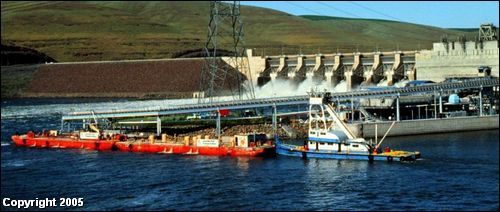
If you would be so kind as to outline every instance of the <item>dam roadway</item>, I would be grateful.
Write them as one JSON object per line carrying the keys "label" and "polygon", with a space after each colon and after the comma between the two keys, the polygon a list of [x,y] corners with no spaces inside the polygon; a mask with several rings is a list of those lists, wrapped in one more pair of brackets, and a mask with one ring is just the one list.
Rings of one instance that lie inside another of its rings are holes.
{"label": "dam roadway", "polygon": [[[270,107],[308,104],[309,97],[306,95],[294,96],[232,101],[226,101],[210,103],[181,105],[166,107],[160,107],[152,109],[126,110],[90,111],[73,112],[62,116],[62,122],[74,120],[80,120],[100,118],[119,118],[142,117],[156,117],[169,115],[226,110],[248,109]],[[403,96],[430,94],[438,94],[447,91],[451,91],[469,89],[477,89],[489,87],[494,87],[499,85],[499,78],[480,78],[478,79],[473,79],[460,82],[447,82],[424,85],[413,87],[391,88],[380,90],[359,90],[347,92],[331,93],[332,100],[340,101],[354,99],[370,98],[391,97],[397,98]]]}

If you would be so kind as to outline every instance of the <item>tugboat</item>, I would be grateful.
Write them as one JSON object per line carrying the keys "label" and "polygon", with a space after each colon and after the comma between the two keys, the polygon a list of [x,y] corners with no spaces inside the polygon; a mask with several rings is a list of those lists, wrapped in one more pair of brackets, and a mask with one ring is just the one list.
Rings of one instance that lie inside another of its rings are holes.
{"label": "tugboat", "polygon": [[[357,138],[348,128],[344,122],[340,119],[335,110],[331,100],[331,93],[327,92],[317,93],[311,91],[309,103],[309,122],[308,139],[303,146],[292,145],[282,143],[279,138],[275,135],[276,149],[278,155],[282,155],[306,158],[321,158],[344,159],[366,160],[373,161],[412,161],[420,158],[420,152],[397,151],[386,148],[383,152],[378,148],[382,142],[375,144],[362,138]],[[327,125],[327,113],[329,115],[328,120],[333,119],[332,125]]]}

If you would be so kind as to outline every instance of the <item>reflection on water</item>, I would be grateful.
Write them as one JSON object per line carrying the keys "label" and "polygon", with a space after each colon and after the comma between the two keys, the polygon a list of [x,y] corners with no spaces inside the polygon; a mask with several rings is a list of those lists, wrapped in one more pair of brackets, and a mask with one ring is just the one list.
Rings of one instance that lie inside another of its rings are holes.
{"label": "reflection on water", "polygon": [[[249,163],[252,158],[246,157],[236,157],[235,159],[237,163],[237,167],[244,173],[248,173],[248,171],[250,163]],[[258,160],[263,160],[260,158],[258,158]]]}

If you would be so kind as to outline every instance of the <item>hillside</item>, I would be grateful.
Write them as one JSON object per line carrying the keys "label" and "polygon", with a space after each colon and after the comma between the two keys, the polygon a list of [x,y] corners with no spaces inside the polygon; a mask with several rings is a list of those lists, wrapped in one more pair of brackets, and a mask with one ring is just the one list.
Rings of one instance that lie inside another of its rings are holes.
{"label": "hillside", "polygon": [[[209,2],[146,2],[118,1],[108,2],[80,1],[76,2],[70,1],[63,2],[41,1],[33,2],[1,1],[1,32],[2,40],[17,45],[34,49],[42,52],[60,62],[77,61],[168,58],[189,50],[202,48],[206,39],[209,11]],[[458,35],[465,34],[472,38],[477,33],[464,31],[444,29],[433,27],[392,21],[314,16],[295,16],[282,12],[257,7],[243,6],[241,10],[247,47],[256,48],[256,54],[280,54],[282,45],[285,53],[297,54],[300,48],[303,53],[316,53],[319,48],[321,52],[336,51],[353,52],[356,48],[360,51],[387,50],[412,50],[432,47],[432,42],[439,41],[443,34],[448,34],[449,39],[455,39]]]}
{"label": "hillside", "polygon": [[7,66],[19,64],[34,64],[50,62],[57,62],[53,59],[44,54],[32,49],[15,46],[9,45],[4,45],[2,42],[1,47],[1,66]]}

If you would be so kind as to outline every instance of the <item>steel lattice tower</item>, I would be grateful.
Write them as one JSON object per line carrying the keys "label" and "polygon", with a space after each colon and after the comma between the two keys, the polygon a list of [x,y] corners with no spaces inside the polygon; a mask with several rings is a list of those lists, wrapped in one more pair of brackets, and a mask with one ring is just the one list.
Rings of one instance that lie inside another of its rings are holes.
{"label": "steel lattice tower", "polygon": [[[209,102],[213,102],[217,96],[227,95],[231,95],[239,100],[244,98],[251,99],[255,99],[254,89],[249,65],[243,40],[243,24],[240,15],[240,4],[238,0],[231,3],[225,3],[218,1],[210,1],[210,19],[208,27],[207,41],[204,48],[205,54],[205,64],[202,70],[200,84],[200,91],[204,92],[204,96],[207,97]],[[243,82],[242,75],[229,71],[230,68],[220,58],[221,53],[229,58],[226,62],[235,68],[237,73],[241,73],[247,76],[247,81]],[[200,96],[197,101],[202,102],[203,98]],[[236,80],[227,80],[229,79],[238,79]]]}
{"label": "steel lattice tower", "polygon": [[479,40],[482,41],[487,41],[498,40],[497,29],[492,23],[486,23],[488,24],[481,24],[479,30]]}

